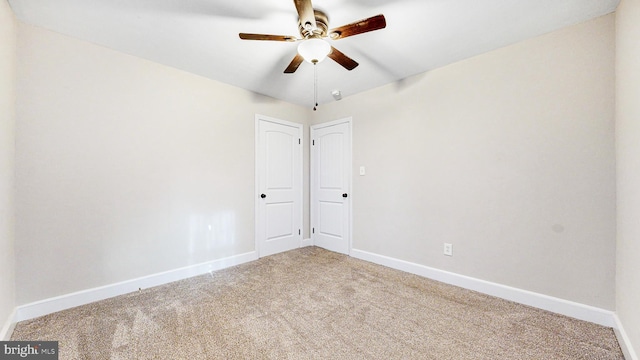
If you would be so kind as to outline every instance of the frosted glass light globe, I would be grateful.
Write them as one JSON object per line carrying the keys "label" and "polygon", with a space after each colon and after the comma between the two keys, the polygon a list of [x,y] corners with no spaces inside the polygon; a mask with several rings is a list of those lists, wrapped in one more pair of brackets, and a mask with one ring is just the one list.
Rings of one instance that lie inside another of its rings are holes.
{"label": "frosted glass light globe", "polygon": [[298,48],[298,52],[307,62],[314,63],[318,63],[325,59],[327,55],[331,52],[331,46],[325,41],[321,39],[317,38],[313,38],[305,40],[299,44]]}

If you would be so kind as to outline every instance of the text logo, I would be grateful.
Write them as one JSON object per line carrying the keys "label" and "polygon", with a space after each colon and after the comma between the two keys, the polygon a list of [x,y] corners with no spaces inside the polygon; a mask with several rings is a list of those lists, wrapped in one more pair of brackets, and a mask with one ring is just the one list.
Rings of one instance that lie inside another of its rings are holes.
{"label": "text logo", "polygon": [[21,359],[58,360],[58,341],[0,341],[0,360]]}

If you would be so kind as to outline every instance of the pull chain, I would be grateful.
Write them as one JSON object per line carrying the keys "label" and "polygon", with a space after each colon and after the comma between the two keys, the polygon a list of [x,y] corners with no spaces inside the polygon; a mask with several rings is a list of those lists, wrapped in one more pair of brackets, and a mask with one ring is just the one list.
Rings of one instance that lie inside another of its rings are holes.
{"label": "pull chain", "polygon": [[314,101],[315,105],[313,108],[314,111],[316,111],[318,106],[317,85],[318,81],[317,80],[317,60],[315,61],[313,61],[314,69]]}

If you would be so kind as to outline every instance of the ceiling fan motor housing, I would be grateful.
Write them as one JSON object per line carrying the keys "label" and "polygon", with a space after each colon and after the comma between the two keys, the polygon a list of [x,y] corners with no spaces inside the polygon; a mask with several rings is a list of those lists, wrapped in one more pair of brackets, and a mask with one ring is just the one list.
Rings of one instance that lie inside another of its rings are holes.
{"label": "ceiling fan motor housing", "polygon": [[323,12],[319,10],[314,9],[314,13],[316,24],[317,29],[315,31],[307,28],[299,19],[298,23],[299,27],[299,31],[301,35],[304,39],[311,37],[326,37],[328,30],[328,16]]}

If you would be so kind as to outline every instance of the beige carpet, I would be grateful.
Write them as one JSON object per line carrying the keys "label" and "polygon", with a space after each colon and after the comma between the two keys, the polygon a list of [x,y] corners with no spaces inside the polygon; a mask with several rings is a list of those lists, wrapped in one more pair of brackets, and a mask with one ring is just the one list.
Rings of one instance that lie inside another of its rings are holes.
{"label": "beige carpet", "polygon": [[58,340],[60,344],[60,359],[438,359],[624,359],[612,329],[546,312],[361,261],[314,247],[310,247],[272,256],[214,273],[102,301],[19,323],[11,340]]}

